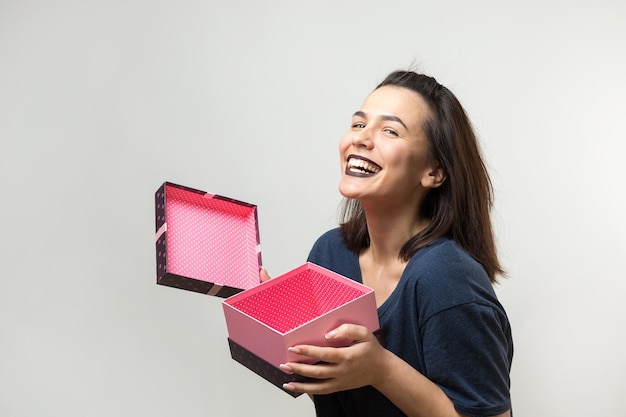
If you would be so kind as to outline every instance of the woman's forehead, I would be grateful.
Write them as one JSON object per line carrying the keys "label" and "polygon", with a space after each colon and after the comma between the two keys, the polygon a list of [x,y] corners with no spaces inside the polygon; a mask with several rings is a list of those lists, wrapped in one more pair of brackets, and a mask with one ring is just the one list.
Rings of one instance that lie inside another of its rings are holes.
{"label": "woman's forehead", "polygon": [[361,107],[361,111],[367,115],[373,117],[384,115],[392,115],[401,118],[406,124],[416,124],[421,126],[424,119],[429,114],[429,109],[425,100],[415,91],[402,87],[386,85],[378,88],[368,95]]}

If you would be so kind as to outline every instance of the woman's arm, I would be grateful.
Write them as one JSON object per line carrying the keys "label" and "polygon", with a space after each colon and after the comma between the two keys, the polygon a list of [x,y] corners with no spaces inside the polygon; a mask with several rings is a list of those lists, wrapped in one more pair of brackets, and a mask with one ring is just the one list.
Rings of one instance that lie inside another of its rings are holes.
{"label": "woman's arm", "polygon": [[[284,389],[311,394],[325,394],[372,385],[408,416],[413,417],[464,416],[457,412],[452,401],[442,389],[396,355],[382,347],[374,335],[366,327],[348,324],[344,324],[328,334],[327,338],[348,339],[354,342],[351,346],[342,348],[322,347],[306,345],[301,345],[290,348],[292,352],[319,360],[324,363],[314,365],[291,362],[280,366],[284,371],[318,379],[321,381],[303,383],[293,382],[286,384]],[[508,411],[496,417],[509,417],[511,412]]]}

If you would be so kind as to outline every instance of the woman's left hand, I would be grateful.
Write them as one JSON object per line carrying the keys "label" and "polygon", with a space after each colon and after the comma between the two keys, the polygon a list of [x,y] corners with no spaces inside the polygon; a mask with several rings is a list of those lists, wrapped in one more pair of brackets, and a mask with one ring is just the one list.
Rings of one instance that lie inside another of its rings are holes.
{"label": "woman's left hand", "polygon": [[348,339],[353,343],[346,347],[324,347],[308,345],[299,345],[288,348],[290,352],[309,357],[321,362],[316,364],[307,364],[292,362],[287,363],[280,366],[284,371],[320,380],[311,382],[291,382],[284,385],[285,389],[296,392],[315,394],[326,394],[371,385],[375,385],[389,374],[391,353],[381,346],[374,334],[364,326],[349,324],[344,324],[326,334],[327,339]]}

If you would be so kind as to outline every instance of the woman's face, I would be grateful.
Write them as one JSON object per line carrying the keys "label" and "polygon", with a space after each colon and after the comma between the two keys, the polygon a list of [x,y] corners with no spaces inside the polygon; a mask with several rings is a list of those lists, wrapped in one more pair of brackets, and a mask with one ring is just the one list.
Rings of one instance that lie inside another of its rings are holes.
{"label": "woman's face", "polygon": [[407,204],[414,207],[421,202],[428,188],[432,188],[433,168],[428,159],[428,143],[422,128],[430,110],[420,95],[408,89],[395,86],[384,86],[375,90],[367,97],[360,110],[353,115],[350,129],[344,135],[339,145],[342,173],[339,189],[343,196],[359,200],[363,204],[403,205]]}

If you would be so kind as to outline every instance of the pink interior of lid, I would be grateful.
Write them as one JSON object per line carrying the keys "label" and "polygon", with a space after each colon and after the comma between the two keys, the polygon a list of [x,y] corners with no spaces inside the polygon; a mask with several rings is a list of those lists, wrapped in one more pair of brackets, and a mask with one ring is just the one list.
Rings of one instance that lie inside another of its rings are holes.
{"label": "pink interior of lid", "polygon": [[232,304],[233,308],[243,312],[281,333],[285,333],[322,315],[364,294],[361,290],[354,288],[328,276],[312,270],[306,270],[298,274],[279,282],[240,300]]}
{"label": "pink interior of lid", "polygon": [[255,212],[253,207],[224,200],[174,187],[168,186],[166,192],[166,207],[168,270],[172,273],[195,279],[248,290],[259,283],[258,238]]}

